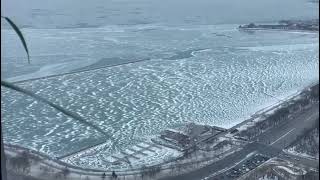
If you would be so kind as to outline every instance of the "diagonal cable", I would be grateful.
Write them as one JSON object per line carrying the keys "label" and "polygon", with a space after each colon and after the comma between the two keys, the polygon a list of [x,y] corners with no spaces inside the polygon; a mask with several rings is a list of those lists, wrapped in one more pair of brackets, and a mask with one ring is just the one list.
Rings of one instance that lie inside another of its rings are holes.
{"label": "diagonal cable", "polygon": [[53,103],[46,99],[34,93],[33,92],[22,88],[9,82],[1,80],[1,86],[14,90],[27,95],[50,106],[68,116],[74,119],[87,126],[91,127],[100,133],[109,138],[113,141],[113,137],[96,125],[92,123],[87,121],[83,118],[77,114],[66,109],[58,105]]}

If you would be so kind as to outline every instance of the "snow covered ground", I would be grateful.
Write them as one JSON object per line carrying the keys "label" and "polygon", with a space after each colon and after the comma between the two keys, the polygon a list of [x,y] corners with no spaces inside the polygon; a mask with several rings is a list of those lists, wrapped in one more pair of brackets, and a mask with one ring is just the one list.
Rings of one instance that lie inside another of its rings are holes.
{"label": "snow covered ground", "polygon": [[288,153],[295,155],[300,156],[311,159],[319,159],[319,129],[315,127],[314,129],[310,130],[307,131],[305,135],[301,137],[292,145],[286,149],[283,151],[286,151]]}
{"label": "snow covered ground", "polygon": [[[96,158],[95,155],[99,153],[98,147],[94,149],[89,149],[68,157],[62,159],[62,161],[78,166],[83,167],[97,167],[101,169],[108,170],[134,169],[138,169],[141,165],[150,166],[176,158],[182,156],[182,153],[176,150],[162,146],[157,145],[155,146],[147,144],[139,143],[139,144],[131,146],[130,149],[126,149],[120,152],[113,154],[107,154],[101,158]],[[80,162],[87,162],[90,164],[83,164]]]}
{"label": "snow covered ground", "polygon": [[313,171],[313,169],[306,167],[303,165],[299,164],[295,164],[287,160],[284,160],[276,158],[272,158],[261,165],[259,167],[240,178],[240,180],[250,179],[255,178],[259,178],[259,180],[267,180],[288,179],[295,179],[299,176],[303,175],[310,171]]}
{"label": "snow covered ground", "polygon": [[272,176],[264,175],[264,176],[259,178],[259,180],[278,180],[279,179],[278,176]]}

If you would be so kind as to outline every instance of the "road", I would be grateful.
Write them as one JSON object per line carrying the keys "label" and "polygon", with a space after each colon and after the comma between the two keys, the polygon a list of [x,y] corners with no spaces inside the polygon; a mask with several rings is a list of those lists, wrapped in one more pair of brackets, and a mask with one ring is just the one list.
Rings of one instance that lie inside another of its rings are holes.
{"label": "road", "polygon": [[265,132],[254,139],[261,143],[265,144],[269,144],[274,147],[282,149],[286,147],[292,142],[295,140],[298,135],[302,134],[305,129],[309,129],[313,127],[314,126],[316,121],[319,116],[319,104],[316,104],[309,109],[304,112],[299,114],[293,118],[270,130]]}
{"label": "road", "polygon": [[[303,133],[304,129],[313,127],[316,121],[319,121],[319,104],[317,103],[310,108],[296,115],[284,123],[281,124],[276,127],[269,130],[256,137],[255,141],[248,144],[242,148],[242,150],[236,152],[228,156],[221,160],[192,172],[191,172],[176,176],[163,178],[162,180],[204,180],[215,179],[226,171],[242,161],[247,158],[250,153],[261,153],[273,157],[283,154],[282,149],[286,147],[295,140],[297,136]],[[312,166],[316,166],[313,161],[309,160],[302,160],[307,164],[312,164]]]}
{"label": "road", "polygon": [[317,168],[319,167],[319,160],[305,157],[295,155],[286,153],[284,152],[283,152],[279,154],[278,157],[285,160],[288,160],[294,163],[298,164],[302,164],[308,167]]}
{"label": "road", "polygon": [[246,145],[243,149],[232,154],[219,161],[216,162],[205,167],[190,173],[183,174],[178,176],[172,177],[163,178],[163,180],[192,180],[203,179],[213,174],[217,174],[218,176],[217,172],[221,172],[222,173],[230,168],[230,165],[234,165],[246,159],[247,155],[251,153],[257,153],[257,152],[269,155],[270,156],[274,156],[281,152],[281,151],[282,150],[273,148],[267,145],[262,144],[255,142]]}

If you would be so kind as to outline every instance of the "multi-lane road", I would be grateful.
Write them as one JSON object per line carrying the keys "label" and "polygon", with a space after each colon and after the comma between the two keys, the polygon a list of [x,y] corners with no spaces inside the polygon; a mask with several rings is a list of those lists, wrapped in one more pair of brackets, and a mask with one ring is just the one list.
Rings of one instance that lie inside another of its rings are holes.
{"label": "multi-lane road", "polygon": [[173,177],[167,177],[162,180],[204,180],[215,179],[223,177],[225,172],[244,161],[248,158],[253,154],[259,153],[264,154],[270,157],[274,157],[277,156],[285,158],[293,159],[295,161],[302,163],[311,167],[315,167],[319,166],[319,162],[317,160],[307,159],[300,157],[294,157],[294,155],[284,155],[282,149],[286,148],[290,144],[295,141],[296,137],[304,133],[305,129],[309,129],[313,127],[319,119],[319,103],[314,104],[308,109],[293,115],[292,117],[276,127],[269,130],[256,137],[253,141],[244,146],[241,150],[234,153],[218,161],[197,170]]}
{"label": "multi-lane road", "polygon": [[319,104],[315,104],[309,109],[308,109],[302,113],[300,113],[296,115],[287,121],[286,121],[279,126],[276,127],[270,130],[265,132],[259,136],[254,139],[258,141],[258,142],[271,145],[273,147],[282,149],[286,147],[295,140],[297,136],[301,135],[304,131],[305,129],[309,129],[315,126],[316,121],[318,121],[319,115]]}

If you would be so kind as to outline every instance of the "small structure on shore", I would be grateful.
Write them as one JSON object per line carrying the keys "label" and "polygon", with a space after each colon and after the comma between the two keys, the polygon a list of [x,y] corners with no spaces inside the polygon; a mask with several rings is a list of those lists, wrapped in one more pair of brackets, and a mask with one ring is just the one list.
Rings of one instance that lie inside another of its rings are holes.
{"label": "small structure on shore", "polygon": [[162,132],[161,131],[160,138],[173,143],[176,144],[180,144],[185,145],[190,143],[190,137],[186,135],[179,132],[177,132],[169,130],[166,130]]}
{"label": "small structure on shore", "polygon": [[152,139],[152,141],[158,144],[172,148],[182,151],[192,146],[196,143],[204,140],[211,139],[215,137],[219,134],[225,131],[225,129],[218,127],[215,126],[201,125],[193,123],[189,123],[179,129],[179,130],[175,129],[171,129],[162,131],[159,137],[155,138]]}
{"label": "small structure on shore", "polygon": [[249,29],[255,30],[253,29],[266,29],[285,30],[294,30],[313,31],[319,31],[319,20],[302,21],[296,20],[281,20],[283,21],[279,21],[278,24],[265,24],[257,25],[253,23],[252,23],[245,25],[241,25],[240,24],[239,29],[245,29],[243,30]]}

